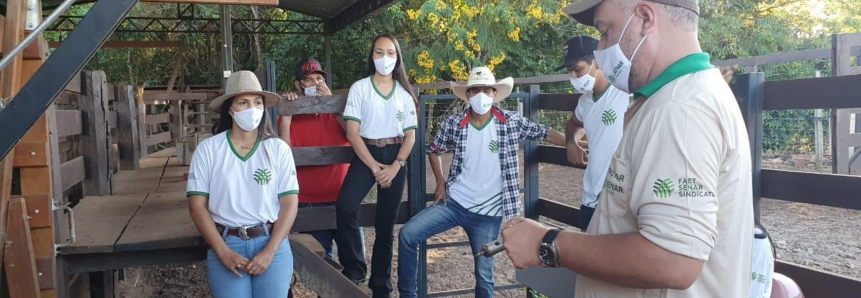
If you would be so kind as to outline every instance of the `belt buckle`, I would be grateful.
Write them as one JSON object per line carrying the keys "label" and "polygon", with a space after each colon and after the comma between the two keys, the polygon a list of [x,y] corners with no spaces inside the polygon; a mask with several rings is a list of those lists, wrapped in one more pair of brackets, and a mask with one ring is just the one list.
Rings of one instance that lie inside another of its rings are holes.
{"label": "belt buckle", "polygon": [[377,139],[376,141],[375,139],[376,146],[380,148],[385,147],[385,139]]}
{"label": "belt buckle", "polygon": [[246,241],[252,238],[248,236],[247,229],[255,227],[253,226],[244,226],[238,228],[238,233],[240,238],[245,241]]}

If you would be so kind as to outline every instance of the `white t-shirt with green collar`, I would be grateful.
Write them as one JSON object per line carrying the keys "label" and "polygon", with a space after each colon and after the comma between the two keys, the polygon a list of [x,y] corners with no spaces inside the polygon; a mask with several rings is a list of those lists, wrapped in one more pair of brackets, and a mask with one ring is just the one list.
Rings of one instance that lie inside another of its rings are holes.
{"label": "white t-shirt with green collar", "polygon": [[299,194],[299,187],[292,153],[288,145],[279,138],[271,138],[264,141],[258,141],[249,153],[244,157],[240,156],[229,141],[230,130],[211,137],[200,143],[194,153],[188,176],[187,196],[200,195],[208,198],[208,208],[215,222],[230,227],[239,227],[277,221],[280,210],[280,198],[286,195]]}
{"label": "white t-shirt with green collar", "polygon": [[466,150],[463,151],[462,172],[449,188],[449,194],[453,200],[471,212],[487,216],[502,216],[503,192],[503,176],[500,164],[498,135],[495,117],[491,117],[483,127],[477,127],[468,122]]}
{"label": "white t-shirt with green collar", "polygon": [[360,135],[365,139],[380,139],[404,136],[404,132],[417,128],[416,109],[412,95],[395,81],[395,88],[387,95],[383,95],[386,91],[378,90],[373,81],[372,77],[367,77],[354,83],[350,89],[344,115],[344,119],[355,121],[361,124]]}
{"label": "white t-shirt with green collar", "polygon": [[582,205],[593,208],[597,206],[599,195],[603,187],[610,161],[617,148],[622,137],[624,124],[624,116],[630,101],[630,95],[608,84],[604,91],[596,98],[593,91],[588,91],[580,97],[574,115],[584,126],[589,145],[588,163],[583,180],[583,190]]}

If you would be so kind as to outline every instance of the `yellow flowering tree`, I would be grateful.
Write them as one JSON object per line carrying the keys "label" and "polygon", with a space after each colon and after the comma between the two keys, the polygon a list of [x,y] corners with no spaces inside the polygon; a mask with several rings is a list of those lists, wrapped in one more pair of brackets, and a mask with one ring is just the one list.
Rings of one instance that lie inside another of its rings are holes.
{"label": "yellow flowering tree", "polygon": [[392,7],[389,12],[396,14],[403,23],[397,33],[402,42],[410,75],[416,83],[420,84],[451,80],[462,81],[467,79],[470,68],[478,66],[486,66],[497,73],[497,78],[516,74],[522,76],[525,72],[550,73],[561,58],[561,47],[567,39],[575,34],[572,30],[580,30],[560,9],[569,3],[552,0],[423,0],[402,2]]}

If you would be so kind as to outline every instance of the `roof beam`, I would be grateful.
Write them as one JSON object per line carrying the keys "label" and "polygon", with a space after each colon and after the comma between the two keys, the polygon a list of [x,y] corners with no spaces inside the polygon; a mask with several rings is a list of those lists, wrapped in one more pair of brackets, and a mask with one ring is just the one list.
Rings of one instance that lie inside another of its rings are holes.
{"label": "roof beam", "polygon": [[367,19],[374,13],[397,2],[397,0],[359,0],[330,20],[327,25],[326,32],[328,34],[333,34],[338,31],[343,29],[352,24]]}

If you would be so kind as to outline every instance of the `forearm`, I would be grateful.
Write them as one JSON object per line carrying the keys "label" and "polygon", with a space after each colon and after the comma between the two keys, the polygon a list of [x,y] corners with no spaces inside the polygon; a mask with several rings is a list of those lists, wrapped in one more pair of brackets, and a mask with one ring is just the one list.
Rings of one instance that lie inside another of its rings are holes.
{"label": "forearm", "polygon": [[574,122],[573,118],[566,123],[566,142],[569,144],[575,144],[579,141],[583,139],[585,135],[585,129],[575,121]]}
{"label": "forearm", "polygon": [[[197,229],[208,245],[216,252],[221,251],[227,247],[222,235],[219,234],[214,221],[205,204],[194,204],[192,198],[189,198],[189,210],[193,221]],[[204,197],[201,197],[200,200],[208,200]]]}
{"label": "forearm", "polygon": [[551,129],[545,141],[549,142],[552,144],[559,146],[565,146],[566,144],[566,136],[561,133],[552,129]]}
{"label": "forearm", "polygon": [[348,133],[348,141],[350,141],[351,145],[354,150],[356,154],[364,164],[370,168],[372,168],[377,161],[373,157],[370,153],[363,139],[357,134],[352,134]]}
{"label": "forearm", "polygon": [[281,209],[279,213],[278,218],[270,234],[270,239],[265,248],[264,249],[274,254],[280,247],[282,242],[287,236],[292,228],[296,218],[298,209],[298,195],[292,194],[280,198],[281,205]]}
{"label": "forearm", "polygon": [[403,160],[407,160],[413,148],[415,141],[415,130],[410,130],[405,132],[405,136],[398,153],[396,157]]}
{"label": "forearm", "polygon": [[433,154],[428,154],[428,157],[431,168],[434,176],[437,183],[443,182],[444,178],[441,167],[442,167],[441,162],[441,158],[439,155]]}
{"label": "forearm", "polygon": [[689,261],[702,262],[668,252],[636,233],[595,235],[571,231],[567,231],[559,234],[556,240],[556,244],[559,250],[560,265],[586,276],[606,282],[625,287],[647,289],[663,288],[684,289],[690,286],[699,274],[697,270],[692,271]]}

